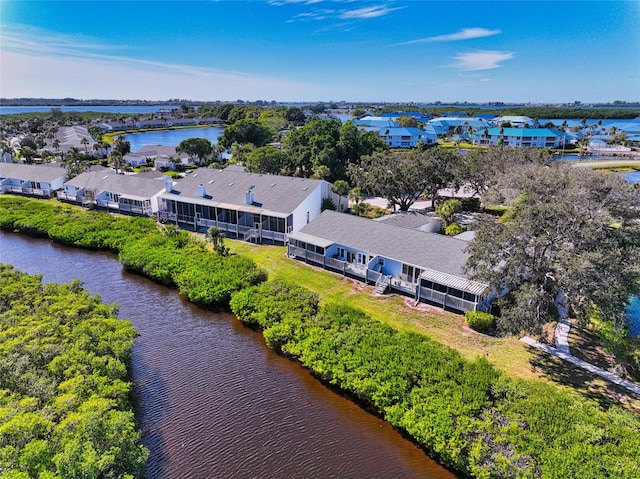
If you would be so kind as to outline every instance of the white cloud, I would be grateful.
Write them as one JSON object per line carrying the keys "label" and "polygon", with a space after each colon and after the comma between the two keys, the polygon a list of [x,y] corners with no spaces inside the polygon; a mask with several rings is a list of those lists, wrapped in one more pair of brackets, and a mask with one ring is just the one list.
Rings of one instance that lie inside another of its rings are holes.
{"label": "white cloud", "polygon": [[70,37],[63,37],[40,32],[37,36],[14,29],[5,30],[3,25],[0,56],[0,96],[6,98],[29,97],[67,98],[115,98],[159,100],[169,98],[187,98],[195,100],[232,99],[288,99],[292,101],[312,97],[322,98],[327,90],[320,85],[242,72],[222,71],[211,68],[136,59],[120,55],[109,55],[102,52],[113,48],[93,42],[78,42]]}
{"label": "white cloud", "polygon": [[376,18],[386,15],[399,8],[391,8],[384,6],[374,6],[372,7],[366,7],[353,10],[346,10],[341,13],[340,16],[341,19],[363,19]]}
{"label": "white cloud", "polygon": [[458,32],[454,33],[430,37],[404,42],[398,45],[407,45],[425,43],[459,41],[480,38],[497,35],[501,33],[501,30],[491,30],[483,28],[473,27],[475,28],[465,28]]}
{"label": "white cloud", "polygon": [[499,63],[514,58],[514,54],[512,52],[502,51],[477,51],[475,52],[470,52],[460,53],[455,56],[456,63],[449,66],[465,71],[472,71],[492,69],[502,67]]}

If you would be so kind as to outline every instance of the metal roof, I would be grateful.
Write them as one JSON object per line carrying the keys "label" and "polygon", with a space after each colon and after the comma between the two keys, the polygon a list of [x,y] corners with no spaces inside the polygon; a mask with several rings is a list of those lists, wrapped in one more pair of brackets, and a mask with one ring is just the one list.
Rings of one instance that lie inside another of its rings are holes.
{"label": "metal roof", "polygon": [[426,269],[420,276],[419,278],[437,283],[446,286],[457,289],[477,295],[482,295],[489,286],[486,284],[482,283],[430,269]]}
{"label": "metal roof", "polygon": [[324,248],[326,248],[334,244],[334,242],[330,240],[325,240],[312,235],[307,234],[300,232],[294,232],[288,234],[288,238],[299,241],[312,244]]}

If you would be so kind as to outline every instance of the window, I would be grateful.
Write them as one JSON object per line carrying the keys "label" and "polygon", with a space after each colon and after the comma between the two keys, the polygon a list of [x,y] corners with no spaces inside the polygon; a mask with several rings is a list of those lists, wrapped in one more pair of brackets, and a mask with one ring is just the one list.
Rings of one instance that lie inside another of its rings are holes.
{"label": "window", "polygon": [[337,256],[340,258],[344,258],[345,256],[345,252],[344,248],[340,247],[338,247],[337,250]]}

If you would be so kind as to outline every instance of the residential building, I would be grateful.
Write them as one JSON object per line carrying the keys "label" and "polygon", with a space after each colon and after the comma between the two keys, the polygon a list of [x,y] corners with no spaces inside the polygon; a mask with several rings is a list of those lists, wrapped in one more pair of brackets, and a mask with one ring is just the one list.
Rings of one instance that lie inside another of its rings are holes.
{"label": "residential building", "polygon": [[231,237],[260,243],[264,242],[284,244],[286,240],[286,233],[299,230],[320,215],[323,200],[336,197],[331,190],[331,184],[323,180],[248,173],[241,167],[233,165],[222,170],[206,168],[199,168],[173,185],[167,183],[167,189],[160,195],[159,218],[163,221],[172,222],[181,227],[202,231],[215,226]]}
{"label": "residential building", "polygon": [[376,221],[337,212],[326,210],[320,216],[297,232],[288,233],[288,256],[295,258],[374,284],[378,292],[382,293],[388,289],[411,296],[416,300],[436,304],[441,307],[462,312],[486,308],[485,300],[487,285],[470,279],[464,270],[468,255],[465,250],[468,245],[467,241],[406,227],[396,226],[386,221]]}
{"label": "residential building", "polygon": [[66,170],[58,164],[36,165],[32,165],[0,162],[0,193],[10,193],[47,198],[54,196],[56,190],[62,188],[66,175]]}
{"label": "residential building", "polygon": [[533,148],[538,147],[557,148],[569,143],[570,139],[563,133],[555,129],[547,128],[501,128],[495,127],[478,132],[473,138],[473,143],[480,145],[497,145],[502,144],[509,147]]}
{"label": "residential building", "polygon": [[493,123],[498,126],[501,126],[509,123],[510,127],[519,128],[525,128],[530,127],[537,126],[535,121],[529,117],[523,116],[501,116],[493,120]]}
{"label": "residential building", "polygon": [[420,142],[425,145],[435,144],[437,141],[437,137],[434,133],[416,128],[387,127],[389,128],[380,128],[379,133],[380,137],[392,148],[411,148],[417,146]]}
{"label": "residential building", "polygon": [[122,175],[94,171],[83,173],[64,183],[64,188],[56,194],[59,200],[82,205],[88,207],[104,208],[111,212],[150,216],[158,212],[158,198],[165,189],[165,179],[171,182],[170,178],[160,173],[154,178],[135,175]]}

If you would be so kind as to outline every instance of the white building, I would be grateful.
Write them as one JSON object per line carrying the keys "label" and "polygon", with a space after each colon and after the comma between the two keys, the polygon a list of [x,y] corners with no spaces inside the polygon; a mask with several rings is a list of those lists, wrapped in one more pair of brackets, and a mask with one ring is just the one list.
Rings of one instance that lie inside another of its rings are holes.
{"label": "white building", "polygon": [[174,184],[167,182],[165,191],[160,195],[159,214],[161,221],[172,222],[179,226],[199,231],[205,231],[211,227],[217,227],[230,237],[257,242],[285,243],[286,233],[299,230],[320,214],[323,200],[327,198],[334,198],[330,183],[323,180],[248,173],[240,167],[230,166],[223,170],[200,168]]}
{"label": "white building", "polygon": [[66,174],[66,170],[58,164],[46,165],[31,165],[0,162],[0,193],[11,193],[31,196],[44,197],[52,197],[57,189],[62,189]]}

